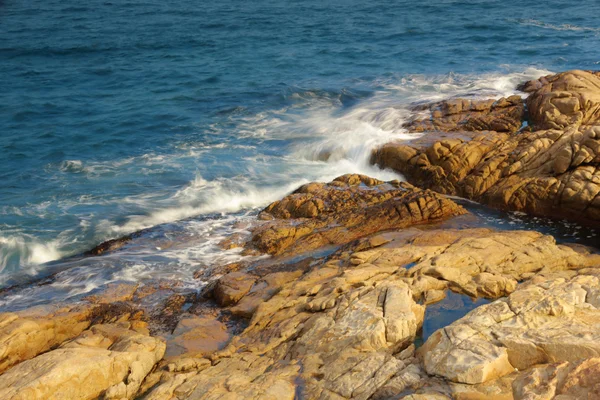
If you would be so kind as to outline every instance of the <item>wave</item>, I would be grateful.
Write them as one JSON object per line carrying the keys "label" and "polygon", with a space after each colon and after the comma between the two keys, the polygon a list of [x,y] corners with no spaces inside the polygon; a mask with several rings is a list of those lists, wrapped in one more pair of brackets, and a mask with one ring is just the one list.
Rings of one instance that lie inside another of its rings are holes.
{"label": "wave", "polygon": [[6,269],[11,266],[20,265],[19,269],[30,274],[35,274],[38,270],[37,266],[52,261],[59,259],[65,255],[60,249],[63,244],[59,239],[43,242],[33,236],[27,235],[19,236],[0,236],[0,285],[2,282],[2,278],[5,277]]}
{"label": "wave", "polygon": [[[415,139],[419,134],[406,131],[402,126],[409,116],[410,105],[452,97],[505,97],[517,93],[516,87],[518,83],[552,73],[542,69],[528,68],[522,71],[476,75],[449,74],[440,76],[410,75],[373,80],[369,90],[355,91],[344,89],[338,91],[294,88],[286,92],[282,106],[250,114],[246,112],[225,115],[224,122],[210,125],[210,140],[175,143],[170,151],[106,161],[67,160],[57,165],[49,166],[69,180],[79,173],[87,179],[101,177],[150,175],[167,171],[173,176],[193,175],[184,171],[191,169],[197,171],[185,186],[152,186],[148,190],[126,196],[80,196],[76,199],[62,199],[56,208],[63,215],[68,215],[79,206],[88,210],[102,206],[101,210],[92,215],[77,214],[78,227],[65,231],[55,239],[43,241],[32,236],[0,236],[0,269],[27,268],[86,250],[100,242],[154,226],[188,219],[205,214],[231,215],[240,211],[263,207],[310,181],[327,181],[346,173],[366,174],[383,180],[402,179],[398,174],[371,166],[369,160],[372,150],[390,141]],[[47,207],[29,205],[27,209],[18,212],[37,213],[41,219]]]}
{"label": "wave", "polygon": [[548,23],[534,19],[518,19],[515,21],[522,25],[538,27],[551,30],[558,31],[565,31],[588,32],[600,32],[600,28],[588,27],[580,26],[569,24],[560,24],[560,25]]}

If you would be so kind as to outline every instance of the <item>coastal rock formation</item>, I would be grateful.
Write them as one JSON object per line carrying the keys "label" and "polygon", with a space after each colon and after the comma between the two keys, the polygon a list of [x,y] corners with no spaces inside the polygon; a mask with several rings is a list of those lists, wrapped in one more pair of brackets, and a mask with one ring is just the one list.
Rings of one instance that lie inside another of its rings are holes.
{"label": "coastal rock formation", "polygon": [[16,313],[0,313],[0,373],[18,362],[32,358],[57,346],[64,342],[77,336],[95,322],[115,321],[130,316],[132,311],[129,307],[115,303],[107,304],[101,300],[97,303],[84,303],[71,305],[61,304],[35,307]]}
{"label": "coastal rock formation", "polygon": [[402,228],[422,223],[431,222],[465,213],[464,209],[453,202],[430,191],[419,189],[407,183],[398,181],[384,182],[361,175],[344,175],[329,183],[311,183],[303,186],[283,199],[273,203],[261,213],[260,218],[267,220],[272,219],[253,230],[252,245],[262,252],[271,254],[294,253],[311,250],[331,244],[342,244],[381,230]]}
{"label": "coastal rock formation", "polygon": [[[347,245],[325,261],[307,268],[290,264],[287,271],[268,272],[257,278],[252,288],[234,305],[222,312],[235,312],[248,298],[253,307],[245,306],[243,316],[250,319],[249,325],[222,350],[200,358],[185,354],[149,377],[145,396],[149,399],[173,398],[206,399],[221,396],[236,398],[321,398],[344,399],[388,398],[435,383],[437,370],[429,371],[415,355],[413,342],[424,319],[425,307],[418,302],[432,292],[450,289],[458,292],[495,297],[518,293],[516,280],[538,277],[543,280],[558,276],[564,281],[600,263],[600,257],[556,244],[552,238],[535,232],[520,231],[500,232],[487,229],[425,229],[411,228],[371,236]],[[471,383],[496,378],[513,371],[513,352],[487,343],[471,348],[486,353],[491,361],[480,368],[470,366],[468,356],[456,366],[465,365],[466,371],[456,376]],[[451,387],[444,383],[446,393],[486,393],[499,389],[499,385],[482,387]],[[595,277],[577,277],[580,286],[593,285]],[[427,343],[435,360],[444,355],[437,356],[434,335]],[[541,306],[554,303],[540,295],[534,298]],[[510,390],[512,379],[503,381],[502,391]],[[448,356],[444,365],[450,369],[453,364]],[[538,360],[552,363],[557,357]],[[554,343],[558,349],[562,342],[557,337]],[[550,338],[551,330],[543,329]]]}
{"label": "coastal rock formation", "polygon": [[[391,168],[403,174],[411,183],[440,193],[457,195],[505,209],[525,211],[534,215],[564,217],[587,222],[600,220],[600,76],[589,72],[572,71],[545,78],[538,87],[533,83],[526,85],[528,90],[537,87],[527,99],[531,126],[535,131],[524,130],[518,133],[489,131],[465,131],[462,123],[447,124],[443,116],[432,115],[432,128],[439,126],[445,129],[443,134],[436,130],[409,143],[390,143],[373,152],[372,162],[384,168]],[[489,118],[495,118],[494,113],[488,113]]]}
{"label": "coastal rock formation", "polygon": [[165,350],[165,344],[158,339],[131,330],[131,324],[125,322],[111,325],[96,325],[73,340],[63,343],[61,347],[19,364],[0,376],[0,398],[14,400],[43,400],[52,398],[79,399],[95,399],[102,395],[104,399],[131,399],[137,392],[144,378],[162,357]]}
{"label": "coastal rock formation", "polygon": [[592,358],[577,362],[567,362],[552,364],[540,367],[534,368],[519,376],[513,383],[513,391],[515,399],[521,400],[538,399],[551,399],[555,398],[563,400],[590,399],[600,398],[600,382],[597,380],[600,375],[600,358]]}
{"label": "coastal rock formation", "polygon": [[538,80],[526,82],[519,88],[526,92],[532,93],[527,100],[527,105],[532,126],[535,130],[562,129],[574,125],[580,126],[595,125],[600,121],[600,72],[584,71],[570,71],[545,77]]}
{"label": "coastal rock formation", "polygon": [[[74,398],[81,399],[273,399],[494,399],[573,398],[596,395],[600,348],[600,255],[582,246],[558,244],[553,237],[530,231],[507,231],[465,227],[466,211],[448,198],[398,181],[383,182],[360,175],[347,175],[328,183],[311,183],[263,210],[245,247],[277,255],[214,268],[218,276],[199,291],[185,290],[172,282],[132,285],[114,283],[75,303],[0,314],[0,399]],[[453,317],[440,326],[436,311],[457,301],[466,307],[452,309]],[[486,298],[467,314],[469,298]]]}
{"label": "coastal rock formation", "polygon": [[600,282],[597,276],[582,275],[569,279],[546,280],[539,278],[533,279],[506,298],[478,308],[449,326],[437,331],[430,337],[421,350],[426,371],[430,374],[442,376],[454,382],[473,384],[489,381],[517,370],[522,370],[541,364],[561,362],[579,362],[586,359],[600,356],[600,312],[595,305],[596,298],[588,294],[596,291]]}
{"label": "coastal rock formation", "polygon": [[516,132],[521,128],[525,110],[523,102],[519,95],[497,100],[485,100],[453,99],[430,104],[421,105],[413,108],[413,117],[402,126],[414,132],[438,131],[443,132],[468,131],[486,131],[490,130],[500,132]]}

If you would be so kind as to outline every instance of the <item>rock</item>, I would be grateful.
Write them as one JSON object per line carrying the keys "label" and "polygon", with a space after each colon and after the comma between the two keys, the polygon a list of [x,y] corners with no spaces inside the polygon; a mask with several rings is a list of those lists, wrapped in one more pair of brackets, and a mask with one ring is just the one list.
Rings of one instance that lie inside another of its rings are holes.
{"label": "rock", "polygon": [[86,256],[98,256],[118,250],[123,247],[129,243],[133,240],[141,236],[150,231],[150,229],[145,229],[129,234],[119,238],[109,240],[102,243],[88,251],[83,254]]}
{"label": "rock", "polygon": [[277,272],[265,275],[264,277],[259,280],[248,295],[245,296],[234,306],[230,310],[233,315],[245,318],[251,318],[258,306],[269,299],[278,292],[279,292],[284,285],[292,282],[300,276],[302,275],[302,271],[288,271],[286,272]]}
{"label": "rock", "polygon": [[[423,394],[437,393],[448,398],[475,399],[480,398],[509,399],[514,368],[512,348],[490,341],[491,334],[476,332],[474,323],[464,324],[454,330],[455,342],[427,341],[428,355],[441,370],[453,368],[454,379],[472,382],[487,381],[478,385],[454,386],[429,376],[415,355],[413,342],[423,322],[425,307],[416,302],[424,297],[443,294],[447,288],[457,291],[469,291],[494,297],[520,293],[513,284],[525,274],[551,275],[572,274],[591,293],[595,282],[577,274],[598,263],[598,256],[558,245],[551,237],[528,231],[496,231],[488,229],[428,229],[411,228],[376,234],[370,246],[371,236],[347,245],[326,259],[292,271],[293,263],[286,265],[289,270],[267,274],[257,279],[252,289],[227,311],[250,318],[248,325],[221,350],[200,355],[211,360],[212,364],[187,354],[183,360],[174,359],[168,373],[156,377],[158,384],[148,389],[147,398],[158,399],[165,393],[188,399],[268,397],[273,389],[278,397],[351,399],[394,398],[408,390],[423,390]],[[487,309],[476,315],[491,326],[502,321],[504,314]],[[464,336],[464,348],[451,362],[448,353],[454,351],[454,343]],[[481,336],[479,342],[469,335],[472,331]],[[546,313],[559,313],[559,308],[549,303],[553,310]],[[523,337],[527,336],[525,328],[517,331]],[[506,318],[514,315],[507,306]],[[543,283],[531,280],[532,287]],[[251,267],[253,273],[264,269]]]}
{"label": "rock", "polygon": [[213,292],[215,299],[220,306],[229,306],[236,303],[245,295],[249,292],[256,280],[256,278],[246,273],[240,272],[232,272],[222,277],[218,282]]}
{"label": "rock", "polygon": [[200,357],[211,354],[223,348],[231,338],[226,325],[216,319],[204,316],[194,316],[190,315],[180,319],[174,331],[167,339],[167,348],[165,357],[169,357],[178,356],[185,353],[187,357]]}
{"label": "rock", "polygon": [[484,100],[452,99],[413,108],[414,114],[410,121],[402,126],[413,132],[436,131],[446,132],[463,131],[480,131],[489,130],[501,132],[515,132],[521,128],[525,110],[524,103],[519,95],[497,100]]}
{"label": "rock", "polygon": [[92,303],[103,304],[109,304],[117,302],[128,301],[132,299],[134,294],[138,288],[140,284],[120,283],[110,283],[98,293],[89,296],[84,299]]}
{"label": "rock", "polygon": [[538,364],[562,362],[577,362],[600,355],[600,311],[586,301],[587,291],[600,284],[597,276],[580,275],[568,280],[562,278],[537,282],[532,281],[522,286],[508,297],[477,308],[458,321],[434,333],[421,349],[427,373],[442,376],[452,381],[471,384],[485,382],[510,373],[515,368],[522,370]]}
{"label": "rock", "polygon": [[399,181],[384,182],[360,175],[344,175],[327,184],[315,183],[304,185],[289,196],[268,206],[261,214],[262,219],[269,220],[253,230],[252,244],[261,251],[271,254],[293,253],[304,252],[332,244],[343,244],[378,231],[401,228],[416,224],[435,221],[465,213],[464,209],[450,200]]}
{"label": "rock", "polygon": [[[539,88],[531,94],[527,100],[533,131],[516,134],[505,131],[493,131],[486,127],[469,131],[455,131],[461,127],[446,127],[442,116],[438,126],[447,128],[444,133],[434,132],[407,143],[389,143],[373,152],[371,162],[385,168],[391,168],[403,174],[412,184],[441,193],[461,196],[503,209],[523,211],[536,215],[569,218],[588,223],[600,220],[600,82],[600,75],[579,71],[571,71],[546,78]],[[437,124],[438,119],[434,115],[432,124]]]}
{"label": "rock", "polygon": [[145,377],[162,357],[165,350],[165,344],[157,339],[137,333],[128,329],[128,323],[118,325],[96,325],[71,342],[65,343],[62,347],[43,354],[17,365],[0,376],[0,398],[13,400],[22,399],[30,400],[55,398],[86,399],[94,399],[102,395],[107,399],[132,399]]}
{"label": "rock", "polygon": [[86,303],[67,304],[58,304],[50,306],[39,306],[15,313],[0,313],[0,373],[17,363],[32,358],[41,353],[45,352],[78,335],[90,326],[93,322],[114,321],[129,318],[132,312],[131,308],[125,305],[113,304],[106,304],[94,305]]}
{"label": "rock", "polygon": [[572,125],[590,125],[598,123],[600,119],[600,74],[583,71],[575,70],[557,74],[545,78],[545,82],[528,97],[527,104],[532,124],[535,129],[562,129]]}
{"label": "rock", "polygon": [[513,383],[513,392],[515,400],[543,399],[559,399],[563,400],[588,399],[600,398],[600,382],[598,378],[600,375],[600,358],[592,358],[577,362],[565,362],[557,364],[550,364],[530,369],[519,376]]}

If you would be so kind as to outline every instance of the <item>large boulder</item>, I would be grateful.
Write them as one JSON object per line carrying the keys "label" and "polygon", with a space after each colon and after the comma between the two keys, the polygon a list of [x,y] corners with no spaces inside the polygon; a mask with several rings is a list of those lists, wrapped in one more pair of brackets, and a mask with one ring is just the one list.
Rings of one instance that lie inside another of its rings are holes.
{"label": "large boulder", "polygon": [[119,324],[109,325],[96,325],[73,340],[66,342],[59,348],[18,364],[0,376],[0,398],[9,400],[82,399],[96,399],[102,395],[105,399],[129,399],[133,398],[145,377],[162,357],[166,347],[162,341],[131,329],[130,323],[124,322]]}
{"label": "large boulder", "polygon": [[466,211],[451,200],[427,190],[421,190],[407,183],[397,181],[385,182],[360,175],[344,175],[329,183],[311,183],[303,186],[283,199],[273,203],[260,214],[262,219],[271,220],[254,229],[251,244],[261,251],[271,254],[296,253],[312,250],[331,244],[342,244],[378,231],[401,228],[413,225],[441,220],[448,217],[464,214]]}
{"label": "large boulder", "polygon": [[[572,71],[545,78],[527,100],[533,131],[523,130],[517,133],[507,131],[479,130],[461,131],[452,127],[442,132],[436,130],[408,143],[389,143],[373,152],[372,162],[384,168],[391,168],[403,174],[410,183],[442,193],[461,196],[503,209],[524,211],[536,215],[569,218],[589,223],[600,220],[600,93],[600,75],[581,71]],[[432,124],[444,128],[443,120],[436,124],[437,117],[433,116]]]}

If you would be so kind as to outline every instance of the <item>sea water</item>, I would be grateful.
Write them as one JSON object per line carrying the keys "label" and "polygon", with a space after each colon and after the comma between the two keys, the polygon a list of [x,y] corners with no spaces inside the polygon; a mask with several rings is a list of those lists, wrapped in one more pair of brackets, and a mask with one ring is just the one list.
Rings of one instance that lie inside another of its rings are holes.
{"label": "sea water", "polygon": [[[106,282],[166,278],[197,284],[192,277],[194,271],[241,258],[239,249],[224,251],[216,244],[241,226],[238,222],[252,219],[258,210],[308,181],[328,180],[345,173],[362,173],[382,179],[402,179],[393,172],[380,170],[367,163],[372,150],[385,142],[416,137],[402,127],[412,104],[458,96],[494,98],[515,94],[517,83],[565,69],[600,69],[600,3],[594,0],[527,2],[485,0],[477,1],[294,1],[88,0],[0,1],[0,288],[53,274],[52,283],[5,296],[0,305],[65,299],[87,293]],[[150,226],[157,229],[119,254],[86,259],[71,258],[100,243]],[[519,214],[485,215],[492,225],[519,228],[523,219]],[[566,236],[597,242],[596,231],[568,225]]]}

